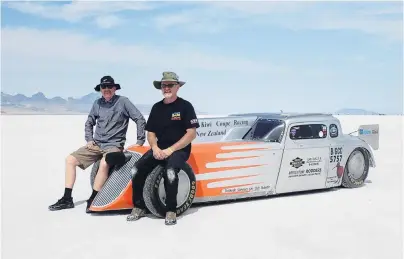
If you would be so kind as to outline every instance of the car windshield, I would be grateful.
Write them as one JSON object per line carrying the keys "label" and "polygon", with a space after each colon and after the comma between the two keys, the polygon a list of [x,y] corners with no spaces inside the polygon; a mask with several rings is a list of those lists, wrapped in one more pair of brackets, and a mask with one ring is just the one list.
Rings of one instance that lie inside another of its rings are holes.
{"label": "car windshield", "polygon": [[280,142],[282,137],[282,135],[284,128],[284,122],[281,120],[260,118],[246,134],[243,138],[244,140],[248,140],[274,142]]}

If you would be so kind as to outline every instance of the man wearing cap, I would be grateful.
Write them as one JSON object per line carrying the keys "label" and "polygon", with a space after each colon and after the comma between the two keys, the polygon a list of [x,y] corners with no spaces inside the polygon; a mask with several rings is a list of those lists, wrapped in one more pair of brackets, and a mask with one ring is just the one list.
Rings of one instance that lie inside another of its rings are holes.
{"label": "man wearing cap", "polygon": [[[145,141],[145,129],[146,120],[140,112],[128,98],[115,94],[116,90],[121,89],[120,85],[115,83],[114,79],[110,76],[104,76],[94,90],[102,93],[102,97],[98,99],[94,102],[85,124],[85,139],[88,143],[67,156],[65,164],[65,189],[64,196],[48,208],[51,210],[58,210],[70,208],[74,208],[72,196],[72,191],[76,176],[76,167],[80,167],[83,171],[101,158],[98,172],[94,181],[93,192],[87,202],[86,212],[88,209],[99,190],[101,189],[108,177],[108,171],[112,163],[104,158],[106,154],[112,152],[119,152],[123,151],[126,140],[126,134],[130,118],[137,124],[137,141],[136,145],[143,145]],[[92,133],[95,125],[95,132]]]}
{"label": "man wearing cap", "polygon": [[163,78],[159,81],[153,81],[154,87],[162,92],[164,99],[154,104],[151,110],[146,126],[147,138],[151,148],[139,159],[134,167],[134,175],[132,180],[134,208],[131,213],[127,218],[128,221],[136,220],[145,215],[146,207],[142,196],[144,183],[147,176],[158,164],[162,164],[165,169],[163,176],[165,185],[167,210],[166,214],[165,225],[171,225],[176,224],[176,217],[178,182],[178,174],[181,169],[190,156],[191,148],[191,142],[196,138],[196,130],[199,126],[198,120],[193,105],[188,101],[178,96],[176,92],[186,83],[178,80],[177,74],[173,72],[163,72]]}

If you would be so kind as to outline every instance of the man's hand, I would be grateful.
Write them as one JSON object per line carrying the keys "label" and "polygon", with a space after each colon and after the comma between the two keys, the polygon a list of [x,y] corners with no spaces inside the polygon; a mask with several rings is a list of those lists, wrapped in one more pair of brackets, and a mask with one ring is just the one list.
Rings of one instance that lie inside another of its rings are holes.
{"label": "man's hand", "polygon": [[166,158],[166,154],[157,146],[155,146],[151,149],[153,150],[153,155],[156,159],[161,160],[165,159]]}
{"label": "man's hand", "polygon": [[170,148],[168,148],[161,151],[165,154],[165,157],[169,157],[173,152],[174,151]]}
{"label": "man's hand", "polygon": [[95,142],[93,141],[88,141],[86,145],[86,147],[92,149],[90,148],[94,148],[95,144]]}

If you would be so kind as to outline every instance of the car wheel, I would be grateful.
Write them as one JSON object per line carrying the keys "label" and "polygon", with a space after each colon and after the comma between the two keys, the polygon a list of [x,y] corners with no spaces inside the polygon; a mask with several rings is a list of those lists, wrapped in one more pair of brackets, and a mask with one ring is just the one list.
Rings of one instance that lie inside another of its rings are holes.
{"label": "car wheel", "polygon": [[369,169],[369,160],[366,152],[365,152],[360,148],[356,148],[350,155],[348,159],[344,170],[344,174],[342,180],[342,186],[348,188],[356,188],[362,186],[365,181],[368,175]]}
{"label": "car wheel", "polygon": [[[165,217],[166,209],[165,199],[166,195],[165,193],[163,173],[164,172],[163,167],[159,165],[149,174],[145,181],[143,192],[143,196],[145,204],[149,211],[155,216],[160,218]],[[177,202],[177,208],[176,212],[177,216],[183,213],[191,206],[195,196],[196,190],[196,179],[193,171],[191,167],[186,163],[178,175],[179,179],[178,187]]]}

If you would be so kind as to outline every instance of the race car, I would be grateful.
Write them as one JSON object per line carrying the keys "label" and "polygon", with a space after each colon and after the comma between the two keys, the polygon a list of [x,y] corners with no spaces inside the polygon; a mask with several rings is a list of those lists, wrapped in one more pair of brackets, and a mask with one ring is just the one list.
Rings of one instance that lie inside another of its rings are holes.
{"label": "race car", "polygon": [[[369,168],[376,166],[373,151],[379,149],[379,124],[359,126],[358,135],[343,134],[339,119],[330,114],[280,114],[263,113],[259,114],[237,114],[225,117],[199,118],[200,127],[197,131],[197,138],[193,144],[189,160],[179,174],[178,200],[177,215],[181,215],[193,204],[240,199],[338,187],[354,188],[363,185],[369,173]],[[128,209],[133,208],[132,199],[132,178],[134,163],[151,147],[143,146],[129,149],[125,154],[126,163],[111,168],[109,177],[102,189],[98,193],[89,209],[94,212]],[[147,177],[143,192],[144,200],[149,211],[157,217],[163,217],[165,213],[165,192],[162,166],[157,166]],[[99,164],[99,160],[93,166],[90,179],[92,187]]]}

